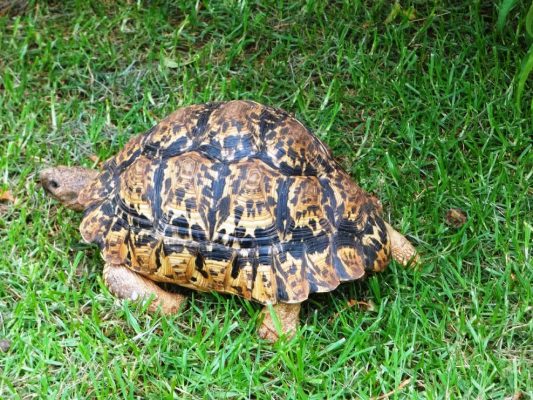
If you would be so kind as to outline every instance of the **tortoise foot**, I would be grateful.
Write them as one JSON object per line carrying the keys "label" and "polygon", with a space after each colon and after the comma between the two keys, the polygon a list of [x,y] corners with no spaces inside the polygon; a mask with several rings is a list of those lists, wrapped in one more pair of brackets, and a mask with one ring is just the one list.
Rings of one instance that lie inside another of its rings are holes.
{"label": "tortoise foot", "polygon": [[261,312],[265,316],[262,323],[258,330],[259,337],[272,343],[276,342],[281,334],[291,337],[294,335],[299,324],[299,314],[301,306],[301,303],[291,304],[278,303],[272,307],[281,326],[281,332],[278,332],[268,306],[265,306]]}
{"label": "tortoise foot", "polygon": [[167,292],[150,280],[131,270],[124,266],[106,264],[103,272],[104,282],[112,294],[122,299],[127,299],[135,301],[140,300],[145,300],[154,297],[148,309],[152,312],[160,309],[163,314],[168,315],[177,313],[185,301],[187,296],[175,293]]}

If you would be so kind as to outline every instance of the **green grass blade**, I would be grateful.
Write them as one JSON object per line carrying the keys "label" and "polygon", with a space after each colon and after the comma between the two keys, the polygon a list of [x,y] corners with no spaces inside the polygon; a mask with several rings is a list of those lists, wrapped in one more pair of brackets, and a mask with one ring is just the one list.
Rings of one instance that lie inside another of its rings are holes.
{"label": "green grass blade", "polygon": [[518,0],[503,0],[500,6],[497,23],[496,26],[499,33],[503,30],[508,15],[512,8],[516,5],[517,1]]}
{"label": "green grass blade", "polygon": [[528,12],[526,16],[525,25],[526,31],[530,38],[533,38],[533,0],[532,2]]}
{"label": "green grass blade", "polygon": [[523,93],[526,81],[529,75],[533,69],[533,43],[529,49],[522,63],[518,76],[517,90],[516,97],[516,103],[519,108],[520,106],[521,100]]}

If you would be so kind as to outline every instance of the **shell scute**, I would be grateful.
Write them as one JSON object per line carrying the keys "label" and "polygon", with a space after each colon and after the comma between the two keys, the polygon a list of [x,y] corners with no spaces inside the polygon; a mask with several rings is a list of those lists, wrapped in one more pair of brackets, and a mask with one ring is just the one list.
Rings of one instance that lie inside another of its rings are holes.
{"label": "shell scute", "polygon": [[160,157],[167,158],[182,154],[195,148],[206,137],[208,127],[207,122],[212,111],[217,107],[217,102],[203,105],[195,105],[188,107],[179,109],[164,119],[150,130],[146,135],[146,141],[143,148],[143,152],[153,158]]}

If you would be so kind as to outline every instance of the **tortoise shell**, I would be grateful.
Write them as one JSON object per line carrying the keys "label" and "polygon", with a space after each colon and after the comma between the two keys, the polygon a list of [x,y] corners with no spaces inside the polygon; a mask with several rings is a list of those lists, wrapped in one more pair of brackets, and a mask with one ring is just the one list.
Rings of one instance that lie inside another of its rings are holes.
{"label": "tortoise shell", "polygon": [[310,293],[332,291],[342,282],[359,279],[369,271],[382,271],[391,258],[390,240],[376,200],[359,188],[337,164],[324,144],[297,120],[284,111],[249,101],[232,101],[189,106],[178,110],[144,134],[132,138],[118,154],[106,162],[98,178],[79,195],[88,205],[80,228],[84,241],[98,243],[106,262],[112,265],[124,265],[156,282],[168,282],[198,290],[230,293],[265,304],[303,302]]}

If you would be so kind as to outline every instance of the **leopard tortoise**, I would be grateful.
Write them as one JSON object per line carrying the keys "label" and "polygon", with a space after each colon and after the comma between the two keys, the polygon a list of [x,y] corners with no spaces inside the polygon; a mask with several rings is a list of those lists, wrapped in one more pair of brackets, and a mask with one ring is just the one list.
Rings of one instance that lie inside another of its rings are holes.
{"label": "leopard tortoise", "polygon": [[85,212],[80,228],[83,239],[100,247],[105,264],[103,274],[105,284],[114,295],[126,299],[153,298],[150,308],[167,314],[176,313],[185,299],[185,295],[165,290],[159,283],[166,282],[201,291],[214,291],[233,294],[265,305],[259,335],[272,342],[279,337],[268,305],[272,305],[284,333],[292,334],[298,325],[300,305],[311,293],[333,291],[341,282],[356,280],[369,273],[384,270],[392,257],[403,265],[416,261],[418,255],[409,241],[382,219],[380,202],[356,185],[334,160],[326,146],[297,120],[284,111],[249,101],[229,101],[189,106],[179,109],[144,134],[133,137],[118,154],[107,161],[100,172],[84,168],[60,166],[43,170],[40,174],[41,184],[50,195],[72,209]]}

